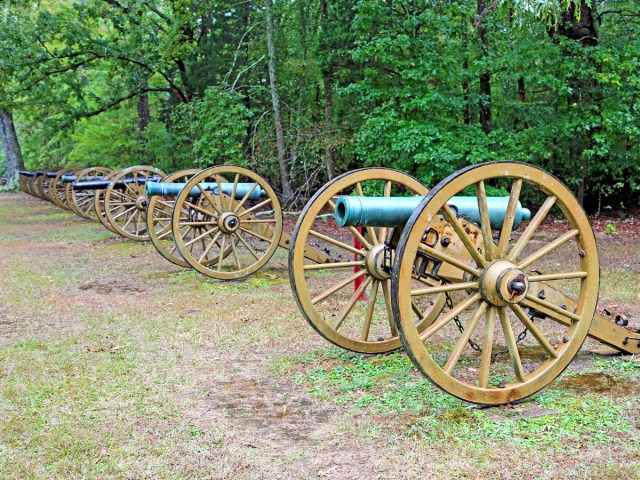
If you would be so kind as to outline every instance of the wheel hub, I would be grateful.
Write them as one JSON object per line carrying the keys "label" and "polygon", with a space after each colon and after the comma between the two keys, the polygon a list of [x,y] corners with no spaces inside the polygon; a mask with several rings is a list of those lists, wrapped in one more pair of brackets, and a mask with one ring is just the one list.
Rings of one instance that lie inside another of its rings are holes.
{"label": "wheel hub", "polygon": [[219,216],[218,221],[218,226],[223,233],[229,234],[235,232],[240,226],[240,221],[238,217],[235,213],[229,212],[224,212]]}
{"label": "wheel hub", "polygon": [[145,210],[148,204],[148,200],[146,196],[141,196],[136,199],[136,201],[135,205],[137,209],[142,211]]}
{"label": "wheel hub", "polygon": [[385,264],[385,252],[386,248],[384,244],[379,244],[372,247],[365,260],[365,264],[368,271],[372,276],[379,280],[386,280],[391,278],[391,274]]}
{"label": "wheel hub", "polygon": [[501,307],[511,304],[516,304],[522,301],[528,292],[529,284],[526,274],[509,261],[499,260],[488,265],[483,271],[480,277],[480,292],[483,298],[492,305]]}

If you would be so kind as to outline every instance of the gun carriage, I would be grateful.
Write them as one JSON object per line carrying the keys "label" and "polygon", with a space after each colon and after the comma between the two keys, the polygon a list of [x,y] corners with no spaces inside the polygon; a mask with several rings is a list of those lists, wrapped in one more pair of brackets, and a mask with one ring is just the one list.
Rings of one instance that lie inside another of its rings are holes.
{"label": "gun carriage", "polygon": [[[100,168],[90,172],[85,170],[82,175],[78,174],[76,180],[68,187],[73,196],[80,197],[84,213],[92,219],[99,221],[109,230],[122,236],[133,240],[142,241],[149,239],[144,216],[148,201],[145,191],[145,185],[148,181],[161,179],[165,176],[164,172],[154,167],[146,166],[136,166],[116,171],[110,171]],[[91,181],[85,178],[91,176]]]}
{"label": "gun carriage", "polygon": [[[289,263],[292,291],[304,317],[319,334],[338,346],[362,353],[381,353],[404,347],[417,369],[441,389],[464,400],[481,404],[504,404],[527,397],[547,385],[563,371],[577,353],[587,335],[626,353],[640,353],[640,334],[625,326],[626,320],[619,315],[616,319],[596,313],[599,277],[596,241],[585,213],[567,187],[551,175],[538,168],[512,161],[471,166],[445,179],[429,192],[416,180],[394,171],[382,169],[361,170],[338,177],[315,194],[303,211],[293,232]],[[306,261],[302,252],[309,243],[336,248],[345,260],[320,266]],[[532,218],[518,203],[522,192],[540,201]],[[506,199],[492,199],[486,191],[507,190]],[[553,219],[553,230],[539,230],[544,219]]]}
{"label": "gun carriage", "polygon": [[[180,175],[191,178],[185,182],[173,181],[147,184],[148,196],[162,198],[164,209],[157,208],[151,213],[147,213],[147,223],[159,222],[163,226],[155,231],[159,232],[154,244],[169,238],[168,213],[172,206],[171,231],[175,244],[175,250],[162,245],[158,248],[165,257],[179,265],[189,265],[204,275],[225,280],[242,278],[255,272],[267,263],[279,246],[289,249],[291,236],[283,232],[282,212],[278,198],[266,180],[248,169],[231,166],[218,166],[198,172],[177,173],[176,181]],[[334,261],[328,253],[309,246],[305,251],[305,255],[317,263],[328,263]],[[160,220],[154,218],[156,212],[160,212]]]}

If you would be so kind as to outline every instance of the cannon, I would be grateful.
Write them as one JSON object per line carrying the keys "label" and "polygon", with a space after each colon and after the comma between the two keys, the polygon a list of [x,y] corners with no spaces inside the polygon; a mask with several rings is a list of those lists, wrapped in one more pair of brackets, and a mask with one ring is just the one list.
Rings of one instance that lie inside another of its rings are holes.
{"label": "cannon", "polygon": [[75,181],[71,182],[65,181],[65,195],[66,203],[72,211],[82,218],[98,221],[98,218],[94,208],[95,192],[91,190],[79,191],[73,189],[73,184],[82,182],[87,177],[93,180],[97,178],[103,179],[113,170],[106,167],[89,167],[74,173]]}
{"label": "cannon", "polygon": [[[640,334],[621,321],[596,312],[599,278],[598,258],[595,238],[583,209],[565,185],[544,170],[514,161],[473,165],[443,180],[429,192],[416,180],[389,169],[365,169],[340,176],[317,192],[305,207],[294,229],[289,257],[290,283],[298,306],[309,324],[328,341],[352,351],[371,353],[389,352],[402,346],[418,370],[439,388],[465,401],[489,405],[507,404],[527,397],[548,385],[567,367],[588,335],[625,353],[640,354]],[[344,259],[334,264],[319,265],[306,261],[302,253],[308,244],[331,247]],[[539,200],[532,216],[518,205],[522,191]],[[498,208],[486,191],[507,191]],[[539,226],[552,217],[553,230],[541,231]],[[459,200],[471,191],[476,195]]]}
{"label": "cannon", "polygon": [[114,172],[104,179],[103,184],[99,181],[91,181],[92,187],[96,193],[93,200],[93,207],[98,219],[106,228],[126,238],[137,241],[145,241],[149,239],[149,232],[144,218],[148,203],[148,198],[145,192],[145,184],[150,181],[163,179],[167,175],[156,167],[142,165],[130,167]]}
{"label": "cannon", "polygon": [[22,170],[18,172],[19,174],[19,183],[20,189],[24,192],[28,194],[33,195],[31,191],[31,180],[35,175],[34,173],[28,171]]}
{"label": "cannon", "polygon": [[[179,265],[185,263],[204,275],[223,280],[238,279],[252,274],[266,264],[279,246],[289,249],[291,237],[282,231],[282,213],[279,201],[274,191],[262,177],[245,168],[230,166],[219,166],[196,172],[178,173],[174,178],[190,176],[187,182],[164,181],[159,184],[149,183],[147,191],[156,202],[164,203],[165,209],[157,209],[157,203],[149,203],[156,208],[147,214],[147,222],[154,222],[155,212],[161,212],[161,223],[166,225],[169,219],[168,212],[171,208],[171,231],[176,247],[167,253],[166,247],[158,248],[165,257]],[[305,252],[306,257],[317,263],[329,263],[333,261],[329,254],[310,246]],[[169,238],[168,228],[164,228],[154,242]]]}

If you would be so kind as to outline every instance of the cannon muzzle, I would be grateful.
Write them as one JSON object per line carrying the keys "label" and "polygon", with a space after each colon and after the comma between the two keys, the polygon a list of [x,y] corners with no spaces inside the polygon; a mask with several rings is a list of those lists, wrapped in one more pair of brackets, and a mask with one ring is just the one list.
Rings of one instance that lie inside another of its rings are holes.
{"label": "cannon muzzle", "polygon": [[[187,183],[182,183],[147,182],[146,187],[146,192],[147,196],[152,196],[156,195],[163,196],[178,196]],[[237,183],[235,191],[234,198],[240,200],[244,198],[247,193],[251,192],[248,198],[250,200],[257,200],[267,195],[266,193],[257,183]],[[218,183],[214,182],[201,182],[199,186],[191,189],[188,196],[193,197],[201,195],[200,187],[204,190],[212,192],[215,196],[219,194]],[[234,183],[220,183],[220,188],[224,194],[230,196],[233,192]]]}
{"label": "cannon muzzle", "polygon": [[[336,201],[334,215],[338,226],[401,227],[405,225],[424,197],[374,197],[342,196]],[[459,216],[468,218],[472,222],[480,224],[480,217],[476,197],[463,197],[455,196],[447,203]],[[509,197],[487,197],[487,201],[491,226],[492,229],[501,229],[505,218]],[[530,218],[532,212],[518,204],[515,216],[513,228],[517,228],[522,222]]]}

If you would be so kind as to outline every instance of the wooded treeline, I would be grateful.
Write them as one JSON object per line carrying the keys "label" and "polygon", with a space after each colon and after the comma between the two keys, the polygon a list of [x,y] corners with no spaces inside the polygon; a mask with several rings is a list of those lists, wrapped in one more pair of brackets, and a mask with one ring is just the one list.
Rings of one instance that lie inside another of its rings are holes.
{"label": "wooded treeline", "polygon": [[347,170],[365,166],[389,166],[413,174],[430,186],[464,165],[485,161],[511,159],[533,163],[554,172],[571,187],[588,208],[637,206],[640,195],[640,6],[636,0],[560,0],[555,10],[544,0],[254,0],[231,2],[208,0],[5,0],[0,7],[0,128],[5,154],[14,155],[16,146],[9,133],[14,122],[26,168],[100,164],[115,167],[146,163],[171,172],[182,168],[230,163],[248,166],[269,179],[285,198],[303,200],[327,179]]}

